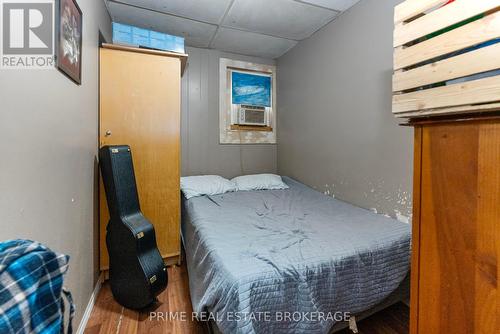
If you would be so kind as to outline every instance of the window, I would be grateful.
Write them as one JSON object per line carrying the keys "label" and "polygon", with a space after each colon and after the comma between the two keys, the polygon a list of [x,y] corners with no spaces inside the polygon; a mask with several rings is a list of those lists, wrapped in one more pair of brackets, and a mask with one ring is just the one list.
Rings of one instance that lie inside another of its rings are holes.
{"label": "window", "polygon": [[276,130],[275,67],[270,65],[263,65],[221,58],[220,63],[220,144],[235,144],[276,143]]}

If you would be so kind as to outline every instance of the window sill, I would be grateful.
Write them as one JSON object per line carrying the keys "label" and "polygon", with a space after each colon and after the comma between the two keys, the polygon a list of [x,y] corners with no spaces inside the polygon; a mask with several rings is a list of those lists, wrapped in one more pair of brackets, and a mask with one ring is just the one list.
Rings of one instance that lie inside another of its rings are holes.
{"label": "window sill", "polygon": [[273,130],[273,128],[272,127],[264,126],[257,126],[239,125],[231,125],[230,130],[235,131],[244,131],[251,132],[255,131],[272,132]]}

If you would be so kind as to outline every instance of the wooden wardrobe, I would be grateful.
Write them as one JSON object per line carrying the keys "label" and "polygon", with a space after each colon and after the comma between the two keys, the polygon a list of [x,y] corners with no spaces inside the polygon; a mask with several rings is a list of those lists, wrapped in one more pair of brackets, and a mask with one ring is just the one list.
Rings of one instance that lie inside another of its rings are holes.
{"label": "wooden wardrobe", "polygon": [[407,124],[414,127],[414,169],[410,328],[410,334],[451,333],[455,334],[500,333],[500,289],[498,280],[500,276],[500,28],[500,0],[407,0],[395,7],[393,99],[393,112],[396,117],[407,118]]}
{"label": "wooden wardrobe", "polygon": [[[181,76],[186,65],[187,55],[106,44],[100,48],[100,102],[99,125],[99,147],[106,145],[130,145],[132,152],[141,210],[154,226],[159,249],[167,264],[179,263],[180,258],[180,120]],[[109,217],[104,188],[100,180],[100,269],[105,272],[109,267],[109,259],[105,241],[107,224]]]}

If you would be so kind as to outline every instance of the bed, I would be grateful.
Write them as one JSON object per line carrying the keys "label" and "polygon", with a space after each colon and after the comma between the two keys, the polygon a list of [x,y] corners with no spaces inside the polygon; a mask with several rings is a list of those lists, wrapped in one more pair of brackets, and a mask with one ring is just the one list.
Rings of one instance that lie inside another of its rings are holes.
{"label": "bed", "polygon": [[[400,287],[408,273],[409,267],[411,234],[409,225],[349,204],[320,193],[290,178],[284,177],[283,181],[290,187],[285,190],[241,191],[212,196],[204,196],[183,200],[182,238],[185,251],[193,310],[204,320],[212,320],[220,333],[328,333],[333,329],[341,312],[348,312],[353,315],[367,311],[384,301]],[[287,313],[296,317],[284,319]]]}

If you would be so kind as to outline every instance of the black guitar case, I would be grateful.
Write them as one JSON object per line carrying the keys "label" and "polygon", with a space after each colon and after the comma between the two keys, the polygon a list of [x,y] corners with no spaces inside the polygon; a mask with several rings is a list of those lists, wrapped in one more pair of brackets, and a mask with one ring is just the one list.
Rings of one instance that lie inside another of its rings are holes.
{"label": "black guitar case", "polygon": [[114,298],[123,306],[133,309],[141,309],[153,303],[158,295],[167,287],[168,279],[166,268],[157,247],[154,228],[152,224],[143,216],[140,207],[133,166],[131,151],[129,146],[104,146],[99,150],[100,167],[110,215],[110,220],[107,226],[106,242],[110,260],[109,275],[111,288]]}

